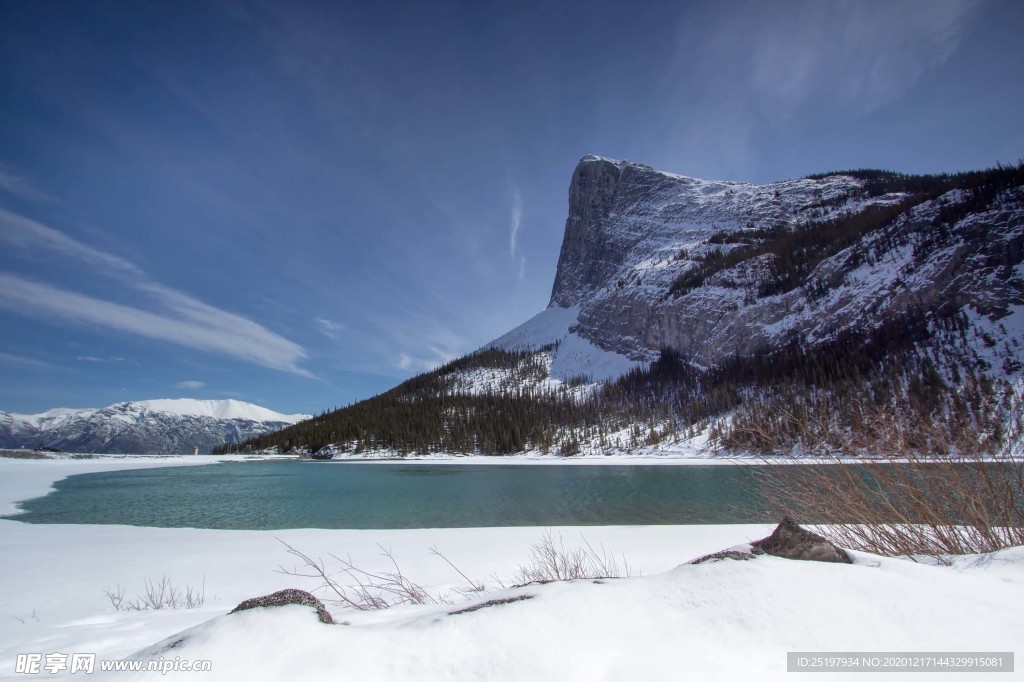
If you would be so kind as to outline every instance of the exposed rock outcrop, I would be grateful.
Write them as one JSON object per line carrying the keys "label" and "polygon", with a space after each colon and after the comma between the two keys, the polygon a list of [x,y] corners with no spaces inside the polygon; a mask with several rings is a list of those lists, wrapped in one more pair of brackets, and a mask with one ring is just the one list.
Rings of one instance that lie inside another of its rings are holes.
{"label": "exposed rock outcrop", "polygon": [[311,607],[315,610],[320,621],[325,624],[334,624],[333,618],[322,602],[309,592],[296,589],[284,589],[271,594],[246,600],[242,602],[232,610],[229,614],[256,608],[285,606],[295,604]]}
{"label": "exposed rock outcrop", "polygon": [[807,530],[795,523],[790,517],[786,516],[770,536],[752,543],[753,550],[774,556],[791,559],[839,563],[853,563],[846,551],[834,545],[821,536]]}
{"label": "exposed rock outcrop", "polygon": [[786,516],[771,535],[749,544],[732,548],[697,558],[687,563],[696,564],[725,559],[746,560],[764,554],[789,559],[850,564],[852,560],[846,551],[829,542],[823,537],[807,530],[795,523],[790,517]]}

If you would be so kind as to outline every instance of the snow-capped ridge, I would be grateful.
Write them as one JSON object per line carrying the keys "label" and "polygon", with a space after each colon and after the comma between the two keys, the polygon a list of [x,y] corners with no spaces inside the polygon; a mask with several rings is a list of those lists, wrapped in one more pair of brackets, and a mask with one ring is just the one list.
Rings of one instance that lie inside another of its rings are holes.
{"label": "snow-capped ridge", "polygon": [[302,414],[282,414],[257,405],[235,400],[201,400],[185,398],[147,400],[117,403],[103,408],[70,409],[57,408],[33,415],[9,414],[0,412],[0,447],[18,448],[42,446],[76,452],[143,454],[156,453],[190,453],[195,447],[205,452],[222,443],[235,443],[289,426],[310,417]]}
{"label": "snow-capped ridge", "polygon": [[241,419],[261,422],[264,421],[294,423],[307,419],[311,415],[297,414],[284,414],[250,403],[231,399],[217,400],[202,400],[186,398],[177,399],[158,399],[135,401],[127,404],[141,406],[153,411],[182,416],[192,416],[209,417],[217,419]]}

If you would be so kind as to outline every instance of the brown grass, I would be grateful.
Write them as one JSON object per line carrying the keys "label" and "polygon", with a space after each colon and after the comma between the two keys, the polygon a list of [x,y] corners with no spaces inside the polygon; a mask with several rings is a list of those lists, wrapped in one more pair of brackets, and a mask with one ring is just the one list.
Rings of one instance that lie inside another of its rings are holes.
{"label": "brown grass", "polygon": [[[1024,462],[1020,456],[993,458],[943,456],[923,457],[907,451],[902,455],[849,464],[838,456],[817,457],[812,460],[791,457],[763,459],[765,465],[755,472],[759,493],[778,513],[789,514],[800,523],[827,524],[819,531],[838,546],[889,556],[930,557],[943,560],[950,555],[990,552],[1012,546],[1024,545]],[[822,466],[799,466],[814,463]]]}

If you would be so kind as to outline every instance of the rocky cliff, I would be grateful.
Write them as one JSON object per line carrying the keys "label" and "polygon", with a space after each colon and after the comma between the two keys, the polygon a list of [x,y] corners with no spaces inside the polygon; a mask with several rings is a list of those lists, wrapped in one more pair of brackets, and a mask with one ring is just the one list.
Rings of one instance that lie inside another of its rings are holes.
{"label": "rocky cliff", "polygon": [[[765,185],[701,180],[657,171],[645,165],[589,156],[578,163],[569,186],[569,211],[550,303],[542,320],[559,317],[566,327],[538,335],[521,327],[495,342],[500,347],[523,347],[573,335],[599,349],[638,361],[650,361],[662,347],[672,347],[700,366],[710,366],[736,354],[745,355],[795,337],[815,342],[827,340],[848,329],[878,326],[881,320],[911,307],[930,309],[951,307],[1017,329],[1020,304],[1024,304],[1024,276],[1020,267],[1024,237],[1024,190],[1010,182],[985,202],[953,181],[935,183],[926,193],[896,174],[835,174]],[[586,374],[586,359],[577,370]]]}

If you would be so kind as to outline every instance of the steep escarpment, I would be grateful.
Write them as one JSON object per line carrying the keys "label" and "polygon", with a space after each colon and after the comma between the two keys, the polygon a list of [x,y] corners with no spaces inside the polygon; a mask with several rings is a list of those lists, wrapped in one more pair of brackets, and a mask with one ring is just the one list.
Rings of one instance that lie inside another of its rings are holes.
{"label": "steep escarpment", "polygon": [[575,169],[569,194],[569,214],[550,307],[579,306],[579,313],[569,330],[601,349],[644,360],[663,347],[672,347],[702,366],[711,366],[735,354],[745,355],[800,335],[812,342],[826,340],[847,329],[878,326],[883,319],[909,308],[970,307],[978,313],[997,316],[1019,302],[1024,288],[1019,271],[1024,197],[1009,170],[989,183],[980,176],[938,177],[929,183],[914,183],[894,174],[837,174],[761,186],[700,180],[662,173],[642,165],[585,157]]}

